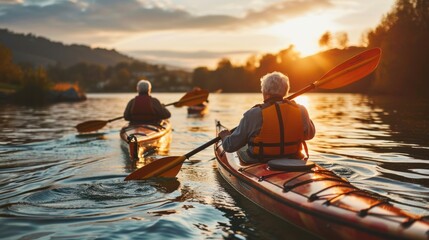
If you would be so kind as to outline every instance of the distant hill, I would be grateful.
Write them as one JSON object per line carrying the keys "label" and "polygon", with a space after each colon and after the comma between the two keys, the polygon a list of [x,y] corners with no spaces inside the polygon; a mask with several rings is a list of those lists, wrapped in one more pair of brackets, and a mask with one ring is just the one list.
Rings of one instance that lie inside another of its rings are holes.
{"label": "distant hill", "polygon": [[[367,49],[368,48],[352,46],[344,49],[331,49],[309,56],[301,58],[295,54],[293,46],[273,54],[264,54],[258,62],[249,62],[244,66],[234,65],[227,59],[222,61],[216,69],[212,70],[205,67],[196,68],[193,73],[193,85],[212,91],[216,91],[217,89],[221,89],[225,92],[260,92],[260,78],[268,73],[276,71],[289,75],[290,85],[290,92],[296,92],[308,86],[312,83],[320,79],[336,66]],[[332,89],[318,89],[315,91],[324,92],[343,92],[364,93],[368,91],[374,76],[371,74],[361,80],[340,88]]]}
{"label": "distant hill", "polygon": [[[287,72],[290,78],[293,82],[291,91],[295,91],[304,88],[309,84],[319,79],[331,69],[352,57],[367,49],[363,47],[350,47],[346,49],[332,49],[325,51],[303,58],[299,59],[294,63],[289,72]],[[370,76],[340,89],[332,90],[334,92],[358,92],[365,91],[369,86],[372,77]],[[317,91],[326,91],[321,89],[320,89]]]}
{"label": "distant hill", "polygon": [[132,62],[134,59],[118,52],[114,50],[110,50],[99,48],[91,48],[87,46],[74,44],[70,45],[66,45],[62,43],[52,41],[43,37],[36,36],[32,34],[21,34],[12,32],[6,29],[0,29],[0,43],[11,50],[13,54],[13,61],[16,63],[30,63],[36,66],[43,66],[60,64],[64,67],[68,67],[78,63],[85,63],[96,64],[104,66],[112,66],[122,62]]}

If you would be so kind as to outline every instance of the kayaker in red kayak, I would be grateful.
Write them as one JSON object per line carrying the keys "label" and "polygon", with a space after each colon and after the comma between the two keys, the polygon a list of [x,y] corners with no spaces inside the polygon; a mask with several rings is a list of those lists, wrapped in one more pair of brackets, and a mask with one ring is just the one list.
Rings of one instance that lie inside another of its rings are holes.
{"label": "kayaker in red kayak", "polygon": [[225,151],[229,152],[233,152],[237,151],[243,161],[250,163],[255,162],[265,162],[271,159],[278,158],[297,158],[302,159],[306,157],[301,151],[303,147],[307,151],[305,141],[313,138],[315,134],[315,127],[305,107],[289,100],[283,99],[288,93],[290,88],[289,83],[289,78],[280,72],[273,72],[265,75],[261,79],[261,90],[264,102],[253,107],[244,114],[238,126],[232,134],[227,130],[221,131],[218,136],[222,138],[222,145]]}
{"label": "kayaker in red kayak", "polygon": [[171,117],[171,113],[169,111],[165,106],[161,104],[159,100],[151,96],[151,91],[152,87],[150,82],[146,80],[140,80],[137,84],[137,88],[138,96],[137,96],[129,101],[124,112],[124,119],[131,122],[129,124],[150,123],[158,123],[163,120]]}

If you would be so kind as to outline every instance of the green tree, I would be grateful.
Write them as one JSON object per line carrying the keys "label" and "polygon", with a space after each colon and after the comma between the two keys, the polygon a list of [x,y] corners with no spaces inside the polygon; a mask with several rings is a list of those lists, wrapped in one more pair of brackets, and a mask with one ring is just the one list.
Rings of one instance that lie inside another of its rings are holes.
{"label": "green tree", "polygon": [[23,76],[22,81],[15,95],[17,101],[21,103],[29,105],[42,104],[46,102],[49,97],[49,93],[51,85],[52,85],[48,78],[45,70],[41,68],[34,69],[32,68],[28,68],[23,70]]}
{"label": "green tree", "polygon": [[7,48],[0,44],[0,83],[10,84],[14,85],[18,85],[20,82],[22,78],[22,72],[19,66],[15,65],[12,60],[12,56],[11,51]]}
{"label": "green tree", "polygon": [[415,94],[428,96],[426,92],[428,87],[429,69],[427,66],[427,57],[429,54],[429,2],[425,0],[397,0],[393,10],[386,15],[378,26],[368,34],[369,47],[381,47],[383,51],[382,60],[376,72],[376,79],[372,87],[374,91],[383,93],[413,95]]}

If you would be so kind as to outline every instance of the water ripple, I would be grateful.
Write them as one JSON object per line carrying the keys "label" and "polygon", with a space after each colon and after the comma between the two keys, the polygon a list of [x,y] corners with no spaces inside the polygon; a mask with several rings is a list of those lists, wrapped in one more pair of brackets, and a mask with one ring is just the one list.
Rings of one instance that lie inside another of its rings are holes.
{"label": "water ripple", "polygon": [[[212,145],[186,160],[176,180],[123,182],[124,178],[140,164],[130,160],[126,148],[121,147],[118,131],[126,123],[122,121],[113,121],[97,133],[87,134],[77,134],[73,126],[83,121],[98,119],[105,120],[122,114],[123,109],[133,94],[89,94],[87,101],[74,104],[67,103],[35,108],[2,104],[0,115],[0,217],[0,228],[2,239],[35,239],[39,238],[92,239],[268,239],[314,239],[318,238],[272,216],[241,196],[217,174]],[[426,138],[429,134],[429,108],[427,102],[415,102],[416,108],[411,108],[398,101],[355,94],[308,94],[307,108],[317,128],[316,137],[308,143],[313,161],[345,178],[357,187],[374,192],[389,198],[404,209],[417,214],[429,215],[429,143]],[[209,141],[215,137],[214,119],[219,119],[226,126],[233,127],[238,125],[244,111],[261,101],[261,94],[212,94],[210,98],[210,113],[198,118],[189,117],[184,108],[170,108],[174,130],[168,156],[181,156]],[[162,103],[176,102],[182,94],[157,94]]]}

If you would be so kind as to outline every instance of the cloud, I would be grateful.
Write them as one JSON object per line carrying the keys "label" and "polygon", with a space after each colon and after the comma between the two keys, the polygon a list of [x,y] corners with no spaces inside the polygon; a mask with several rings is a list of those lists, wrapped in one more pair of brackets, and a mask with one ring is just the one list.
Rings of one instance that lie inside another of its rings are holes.
{"label": "cloud", "polygon": [[104,32],[120,33],[147,32],[170,30],[228,30],[248,27],[280,21],[308,13],[314,10],[326,8],[331,6],[330,0],[285,0],[268,5],[258,10],[249,9],[243,14],[237,14],[236,16],[219,14],[215,15],[206,15],[200,16],[187,11],[182,7],[155,1],[129,0],[78,0],[62,1],[40,4],[36,4],[35,1],[1,0],[0,5],[0,24],[9,28],[54,34],[64,34]]}
{"label": "cloud", "polygon": [[244,19],[246,23],[253,22],[264,22],[269,23],[281,21],[288,18],[292,18],[298,16],[308,13],[314,10],[326,8],[332,5],[329,0],[312,0],[302,1],[297,0],[293,1],[284,1],[272,4],[268,6],[260,11],[249,11]]}
{"label": "cloud", "polygon": [[215,52],[211,51],[180,51],[158,50],[139,50],[137,51],[127,51],[127,53],[134,56],[138,56],[142,58],[153,56],[165,58],[168,57],[168,58],[189,59],[205,59],[220,58],[229,56],[234,55],[239,55],[243,54],[247,55],[256,54],[256,51],[219,51]]}

